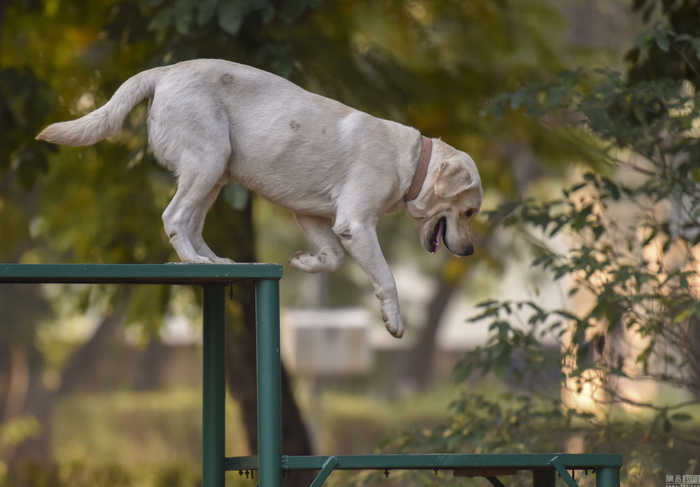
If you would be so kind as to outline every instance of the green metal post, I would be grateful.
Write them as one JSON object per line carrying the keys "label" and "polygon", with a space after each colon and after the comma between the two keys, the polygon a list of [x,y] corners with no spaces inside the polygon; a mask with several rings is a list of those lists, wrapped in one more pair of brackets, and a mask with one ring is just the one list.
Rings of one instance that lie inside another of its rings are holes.
{"label": "green metal post", "polygon": [[546,468],[548,469],[538,469],[532,471],[533,477],[533,487],[555,487],[555,473],[556,473],[554,469]]}
{"label": "green metal post", "polygon": [[257,392],[258,414],[257,423],[258,433],[259,487],[280,487],[281,481],[281,381],[279,310],[279,282],[273,279],[256,280],[257,349]]}
{"label": "green metal post", "polygon": [[619,468],[610,467],[597,469],[596,478],[596,487],[620,487],[619,472]]}
{"label": "green metal post", "polygon": [[225,452],[225,297],[225,284],[208,284],[203,286],[203,479],[202,483],[203,487],[224,487],[225,472],[224,468]]}

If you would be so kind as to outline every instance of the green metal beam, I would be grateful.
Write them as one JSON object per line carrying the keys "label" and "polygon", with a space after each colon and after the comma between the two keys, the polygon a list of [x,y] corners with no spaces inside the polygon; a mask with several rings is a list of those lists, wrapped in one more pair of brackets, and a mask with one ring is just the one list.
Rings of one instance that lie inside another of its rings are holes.
{"label": "green metal beam", "polygon": [[559,455],[551,459],[550,463],[557,471],[567,485],[569,487],[579,487],[575,480],[573,478],[568,472],[565,467],[560,460]]}
{"label": "green metal beam", "polygon": [[[559,464],[568,469],[591,469],[611,467],[612,469],[619,468],[622,464],[622,457],[618,454],[377,454],[373,455],[337,455],[338,463],[334,468],[338,470],[387,469],[429,469],[490,468],[512,468],[523,469],[552,468],[551,460],[555,458]],[[292,470],[314,470],[321,469],[330,456],[294,456],[282,455],[282,468]],[[233,470],[256,468],[257,464],[255,457],[232,457],[226,459],[226,469]]]}
{"label": "green metal beam", "polygon": [[226,471],[237,471],[256,470],[258,467],[258,455],[251,455],[253,456],[235,457],[227,457],[224,463],[224,467]]}
{"label": "green metal beam", "polygon": [[[621,455],[591,454],[563,454],[559,455],[547,454],[379,454],[377,455],[339,455],[337,469],[443,469],[473,467],[509,467],[526,469],[536,467],[549,467],[552,458],[558,457],[559,463],[567,468],[588,468],[608,466],[621,466]],[[324,456],[311,457],[297,456],[283,456],[283,468],[294,469],[319,469],[328,457]]]}
{"label": "green metal beam", "polygon": [[323,465],[321,469],[310,485],[310,487],[321,487],[325,481],[329,476],[338,463],[338,459],[334,456],[330,456]]}
{"label": "green metal beam", "polygon": [[170,263],[168,264],[0,264],[0,283],[122,283],[145,284],[203,284],[228,283],[241,279],[279,279],[282,275],[282,266],[275,264],[241,263],[231,264],[192,264]]}

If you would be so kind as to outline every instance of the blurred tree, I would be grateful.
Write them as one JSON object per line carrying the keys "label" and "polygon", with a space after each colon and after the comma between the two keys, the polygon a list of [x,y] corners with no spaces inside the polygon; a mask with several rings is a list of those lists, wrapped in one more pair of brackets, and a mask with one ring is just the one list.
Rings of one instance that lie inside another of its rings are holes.
{"label": "blurred tree", "polygon": [[[570,144],[519,113],[510,113],[504,121],[477,117],[484,101],[500,91],[517,88],[524,79],[543,79],[549,71],[559,67],[559,45],[550,41],[560,21],[547,2],[531,0],[457,2],[453,1],[359,1],[315,2],[311,0],[266,1],[186,0],[140,2],[129,0],[89,3],[24,1],[9,5],[1,41],[13,47],[0,52],[0,67],[10,69],[31,65],[35,78],[44,80],[48,95],[28,97],[30,101],[55,100],[37,116],[37,126],[51,109],[50,120],[73,118],[102,104],[129,75],[148,67],[195,57],[220,57],[256,65],[287,77],[308,88],[376,115],[416,126],[429,136],[439,136],[471,153],[479,163],[485,187],[508,195],[520,190],[541,171],[540,162],[557,169]],[[102,143],[85,149],[63,149],[49,157],[49,170],[36,187],[40,205],[13,228],[33,236],[32,247],[11,260],[59,256],[64,260],[103,262],[162,262],[174,257],[161,228],[159,216],[173,189],[171,177],[155,163],[144,142],[145,108],[134,110],[116,144]],[[229,309],[237,325],[228,329],[229,389],[243,402],[251,447],[255,447],[255,410],[251,384],[254,368],[251,292],[241,288]],[[204,229],[217,252],[244,261],[255,260],[258,243],[252,223],[252,198],[238,198],[241,189],[232,187],[211,211],[218,224]],[[412,361],[424,377],[429,377],[439,315],[463,282],[470,265],[468,260],[421,261],[442,283],[433,299]],[[150,287],[131,289],[128,301],[107,287],[99,292],[112,298],[112,311],[119,317],[124,306],[127,322],[139,322],[155,337],[171,289]],[[285,423],[286,452],[305,453],[309,444],[285,375]],[[405,231],[395,231],[404,221],[394,219],[386,225],[382,240],[399,252],[417,248],[413,234],[404,247]],[[11,170],[36,177],[41,166],[25,155]],[[38,153],[34,160],[51,149],[47,145],[16,143]],[[6,99],[12,101],[25,81],[13,81]],[[17,132],[27,141],[39,128],[27,125]],[[93,303],[89,294],[81,302]]]}
{"label": "blurred tree", "polygon": [[[573,144],[585,146],[602,161],[598,171],[589,171],[557,199],[545,201],[530,199],[505,204],[492,215],[524,230],[536,247],[533,265],[551,272],[554,278],[572,283],[569,295],[580,305],[571,309],[545,309],[535,301],[512,302],[495,299],[483,303],[474,321],[487,320],[492,333],[486,345],[467,355],[457,370],[462,378],[508,367],[516,354],[525,359],[524,375],[541,374],[549,343],[560,343],[562,354],[564,394],[551,398],[560,412],[543,413],[551,422],[584,420],[587,450],[622,437],[631,445],[635,436],[659,449],[674,449],[673,461],[679,470],[692,467],[698,442],[696,417],[700,394],[700,361],[696,358],[700,312],[700,143],[697,130],[700,108],[697,88],[700,58],[700,3],[693,0],[673,2],[635,1],[635,8],[656,21],[642,33],[628,55],[628,75],[609,69],[567,71],[544,83],[535,83],[494,99],[489,111],[502,114],[510,110],[523,111],[553,127],[573,127],[561,134]],[[642,447],[633,449],[630,482],[654,482],[655,468]],[[561,232],[570,239],[566,252],[554,249],[549,240]],[[615,414],[621,405],[636,412],[634,425]],[[508,433],[531,445],[519,422]],[[462,416],[468,403],[473,407],[477,396],[468,396],[457,405]],[[453,429],[444,437],[468,440],[471,430],[463,434]],[[651,383],[659,394],[644,393]],[[586,401],[596,405],[592,411],[585,408]],[[485,411],[494,405],[481,403]]]}
{"label": "blurred tree", "polygon": [[[50,119],[68,119],[102,104],[129,75],[153,65],[193,57],[218,57],[236,59],[280,72],[294,61],[294,53],[284,48],[284,40],[274,38],[275,24],[293,24],[314,2],[298,0],[286,2],[187,1],[142,3],[131,1],[85,4],[50,2],[37,5],[29,1],[9,6],[3,40],[11,40],[14,48],[1,53],[2,66],[22,66],[33,59],[36,72],[60,98]],[[146,149],[143,131],[145,109],[136,109],[117,144],[102,144],[79,151],[64,149],[52,157],[49,173],[40,181],[41,204],[33,232],[48,244],[50,255],[58,255],[65,260],[100,262],[164,262],[174,255],[162,233],[159,216],[171,191],[170,176],[157,165]],[[125,312],[129,321],[138,321],[151,331],[158,328],[170,294],[170,288],[139,287],[129,291],[129,297],[108,287],[100,291],[111,299],[110,311],[90,339],[76,350],[60,372],[60,387],[51,391],[42,388],[23,405],[40,418],[45,426],[40,441],[27,445],[19,452],[46,460],[51,399],[74,389],[91,369]],[[236,338],[229,341],[229,386],[237,393],[238,376],[255,377],[255,357],[234,352],[238,346],[250,350],[250,341],[254,339],[254,319],[249,290],[241,290],[242,312],[231,329]],[[225,218],[236,230],[215,241],[220,253],[245,261],[255,261],[250,199],[240,213],[229,210]],[[296,429],[285,437],[285,450],[295,453],[310,453],[308,438],[285,374],[284,412],[286,426]],[[10,78],[7,101],[18,106],[14,113],[4,109],[2,114],[32,114],[19,104],[23,99],[18,88],[29,76]],[[46,116],[46,109],[34,123],[16,128],[25,141],[36,132]],[[16,165],[15,172],[35,174],[40,167],[25,155]],[[243,401],[252,447],[254,443],[255,406]],[[16,226],[18,230],[30,228],[28,219]],[[31,144],[31,148],[46,150],[43,145]],[[82,303],[90,304],[92,298],[87,294]],[[36,25],[47,27],[37,35]],[[27,250],[13,261],[26,258]],[[222,201],[214,211],[221,213]],[[31,371],[38,377],[41,368]]]}
{"label": "blurred tree", "polygon": [[[531,84],[493,99],[486,112],[502,116],[526,112],[597,163],[557,199],[540,201],[532,198],[506,202],[490,214],[490,220],[519,228],[534,248],[533,266],[548,270],[555,279],[570,283],[571,309],[547,309],[535,300],[519,301],[488,300],[480,305],[480,313],[470,321],[487,321],[491,334],[486,344],[467,354],[455,370],[460,380],[511,369],[515,361],[522,363],[518,378],[543,378],[547,372],[551,343],[561,346],[563,375],[563,390],[520,390],[499,395],[475,391],[471,382],[451,407],[451,419],[434,428],[417,428],[391,439],[386,449],[403,451],[522,452],[562,450],[573,434],[584,440],[583,451],[625,451],[624,481],[632,485],[657,486],[664,472],[694,471],[698,448],[698,378],[697,339],[700,308],[700,163],[697,124],[700,114],[697,86],[700,61],[700,3],[696,1],[639,1],[633,3],[650,24],[629,52],[627,74],[608,68],[566,71],[549,80]],[[556,249],[551,240],[560,233],[567,242],[566,250]],[[427,475],[412,481],[426,486],[437,483]],[[644,385],[655,384],[658,394],[644,396]]]}
{"label": "blurred tree", "polygon": [[[35,244],[29,233],[29,219],[38,206],[38,194],[34,191],[28,191],[38,172],[47,168],[47,157],[52,148],[45,144],[35,144],[31,133],[42,125],[54,101],[53,95],[47,85],[37,78],[30,67],[7,67],[0,63],[0,145],[3,149],[0,155],[0,218],[3,222],[3,238],[0,247],[0,260],[5,261],[16,261]],[[49,306],[36,287],[16,286],[6,286],[0,297],[0,305],[4,311],[0,324],[2,331],[0,338],[0,421],[11,422],[23,413],[26,400],[37,381],[37,375],[32,373],[41,366],[42,356],[35,346],[38,322],[47,314]],[[2,34],[8,2],[2,1],[0,5],[0,57],[4,47]],[[6,457],[16,445],[16,441],[4,448]]]}
{"label": "blurred tree", "polygon": [[[629,51],[626,58],[629,63],[628,77],[632,81],[640,82],[661,79],[671,79],[677,81],[676,87],[682,90],[681,99],[685,97],[690,86],[690,91],[696,94],[700,80],[700,22],[697,17],[700,13],[700,2],[690,0],[674,3],[651,0],[637,0],[633,6],[634,10],[642,15],[643,20],[648,23],[659,16],[666,21],[656,24],[653,30],[649,32],[643,42]],[[689,197],[685,194],[692,186],[685,191],[675,192],[671,197],[672,210],[669,219],[669,229],[672,235],[680,234],[690,238],[697,230],[698,213],[697,201],[693,201],[698,190],[699,179],[697,172],[691,172],[683,175],[695,182],[694,195]],[[700,346],[700,318],[695,315],[688,317],[687,347],[682,347],[685,356],[683,362],[692,364],[691,373],[695,397],[700,400],[700,363],[696,351]],[[665,136],[664,145],[680,144],[680,150],[674,150],[670,164],[673,170],[684,169],[685,158],[698,158],[696,144],[687,144],[685,139],[675,140],[671,137]],[[654,103],[649,105],[652,109],[664,104],[664,100],[659,97]]]}

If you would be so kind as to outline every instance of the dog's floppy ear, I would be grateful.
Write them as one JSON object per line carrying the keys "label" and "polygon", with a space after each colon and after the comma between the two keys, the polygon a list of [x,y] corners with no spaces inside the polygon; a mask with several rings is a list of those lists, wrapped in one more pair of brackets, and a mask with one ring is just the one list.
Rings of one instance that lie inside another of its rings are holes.
{"label": "dog's floppy ear", "polygon": [[473,178],[466,163],[460,159],[452,158],[443,161],[439,167],[434,187],[434,191],[437,196],[441,198],[450,198],[455,196],[472,186],[473,182]]}

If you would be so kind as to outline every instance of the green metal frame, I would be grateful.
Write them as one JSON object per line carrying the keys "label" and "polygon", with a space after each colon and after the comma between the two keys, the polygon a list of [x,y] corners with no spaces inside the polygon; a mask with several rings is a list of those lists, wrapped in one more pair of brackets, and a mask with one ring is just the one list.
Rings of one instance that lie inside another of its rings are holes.
{"label": "green metal frame", "polygon": [[[313,456],[290,456],[282,454],[280,381],[279,280],[283,273],[280,265],[242,263],[227,265],[192,264],[150,264],[140,265],[74,264],[40,265],[0,264],[0,283],[109,283],[201,285],[203,289],[203,473],[203,487],[223,487],[225,471],[258,471],[259,487],[280,487],[283,472],[289,470],[319,470],[310,487],[320,487],[334,470],[378,469],[386,471],[408,469],[453,470],[457,475],[481,476],[497,487],[504,485],[496,475],[507,475],[519,470],[532,470],[534,487],[555,487],[556,472],[568,487],[577,487],[574,471],[591,471],[596,474],[596,487],[620,487],[619,472],[623,462],[620,454],[394,454]],[[255,281],[256,297],[257,332],[258,456],[225,457],[225,294],[226,286],[241,280]]]}

